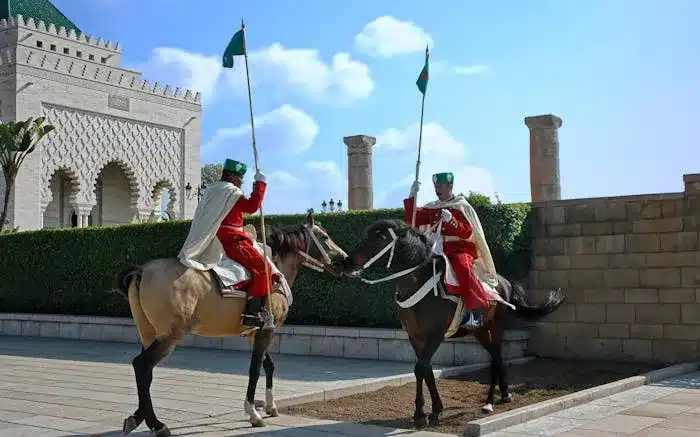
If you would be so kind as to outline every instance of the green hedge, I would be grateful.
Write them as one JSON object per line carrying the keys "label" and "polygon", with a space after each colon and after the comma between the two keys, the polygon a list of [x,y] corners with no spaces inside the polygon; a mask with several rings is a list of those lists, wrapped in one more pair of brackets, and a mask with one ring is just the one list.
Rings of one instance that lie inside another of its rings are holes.
{"label": "green hedge", "polygon": [[[113,316],[129,316],[128,304],[122,296],[107,293],[114,275],[127,263],[142,263],[155,257],[171,257],[177,254],[189,228],[189,220],[151,224],[127,225],[115,227],[47,230],[16,233],[0,237],[0,312],[38,313]],[[345,278],[334,278],[327,274],[304,269],[294,285],[295,300],[287,323],[295,324],[382,327],[399,327],[395,314],[392,291],[384,284],[370,286]],[[471,200],[480,217],[499,272],[508,277],[523,278],[529,269],[531,239],[528,226],[529,206],[522,204],[491,204],[488,198],[472,195]],[[328,231],[336,242],[348,252],[356,245],[358,236],[364,227],[381,218],[403,218],[402,209],[318,214],[317,219]],[[304,215],[265,216],[267,225],[303,222]],[[246,219],[259,228],[259,215]]]}

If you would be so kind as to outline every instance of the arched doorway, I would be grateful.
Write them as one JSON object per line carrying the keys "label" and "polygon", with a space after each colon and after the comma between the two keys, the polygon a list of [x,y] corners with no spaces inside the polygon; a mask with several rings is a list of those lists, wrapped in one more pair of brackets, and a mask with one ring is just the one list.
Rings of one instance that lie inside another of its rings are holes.
{"label": "arched doorway", "polygon": [[134,212],[132,208],[132,180],[128,177],[124,164],[117,162],[111,162],[104,166],[97,176],[95,183],[96,206],[91,215],[91,221],[101,226],[109,226],[125,224],[133,222]]}
{"label": "arched doorway", "polygon": [[46,206],[43,213],[43,227],[49,229],[71,227],[72,215],[74,208],[73,204],[75,196],[79,190],[77,179],[74,171],[62,168],[55,171],[49,181],[49,189],[50,200]]}

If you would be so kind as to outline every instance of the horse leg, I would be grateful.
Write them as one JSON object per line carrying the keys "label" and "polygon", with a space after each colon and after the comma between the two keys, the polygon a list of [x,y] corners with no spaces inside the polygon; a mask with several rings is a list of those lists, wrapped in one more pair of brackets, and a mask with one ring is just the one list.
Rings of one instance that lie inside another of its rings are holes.
{"label": "horse leg", "polygon": [[420,429],[428,424],[424,410],[425,401],[423,391],[423,380],[425,382],[430,394],[432,407],[431,413],[428,419],[430,424],[438,424],[443,407],[437,388],[431,363],[432,358],[442,341],[444,334],[440,331],[428,337],[428,341],[425,342],[423,349],[419,351],[413,346],[417,353],[418,361],[415,366],[414,371],[416,378],[416,397],[415,401],[416,409],[414,413],[414,423],[416,428]]}
{"label": "horse leg", "polygon": [[275,366],[269,352],[265,352],[263,361],[262,365],[264,369],[266,378],[266,391],[265,410],[267,414],[273,417],[277,417],[279,413],[276,405],[274,401],[273,388],[273,379]]}
{"label": "horse leg", "polygon": [[423,375],[431,397],[431,412],[428,418],[429,424],[434,426],[439,424],[441,415],[443,411],[443,405],[439,395],[435,378],[431,362],[433,356],[444,339],[444,332],[438,332],[430,337],[423,355],[424,359],[421,361],[423,368]]}
{"label": "horse leg", "polygon": [[167,426],[158,420],[153,409],[150,393],[150,388],[153,377],[153,368],[174,349],[174,343],[169,339],[157,339],[147,348],[142,350],[140,354],[133,359],[132,364],[135,374],[139,404],[138,408],[133,415],[124,420],[123,427],[123,434],[127,434],[135,429],[145,420],[148,427],[158,437],[169,437],[171,434]]}
{"label": "horse leg", "polygon": [[505,368],[502,351],[502,330],[492,326],[487,328],[480,332],[478,332],[476,336],[481,345],[486,349],[490,356],[490,385],[485,404],[481,410],[486,413],[492,413],[494,410],[493,406],[495,401],[495,388],[498,383],[501,394],[502,402],[510,402],[511,398],[508,392],[508,387],[505,381]]}
{"label": "horse leg", "polygon": [[424,406],[425,402],[423,390],[423,383],[425,376],[425,367],[420,360],[414,365],[414,373],[416,380],[415,410],[413,416],[414,424],[417,429],[421,429],[427,425],[427,419],[424,410]]}
{"label": "horse leg", "polygon": [[443,410],[443,405],[437,389],[436,381],[434,375],[432,366],[430,362],[427,362],[424,369],[425,381],[431,397],[432,408],[428,419],[430,424],[434,426],[439,424],[441,414]]}
{"label": "horse leg", "polygon": [[261,427],[265,425],[261,416],[256,409],[254,400],[257,384],[259,378],[264,356],[271,341],[272,337],[273,331],[268,331],[258,330],[255,335],[254,343],[249,370],[249,378],[246,396],[244,403],[244,410],[249,416],[249,420],[253,427]]}

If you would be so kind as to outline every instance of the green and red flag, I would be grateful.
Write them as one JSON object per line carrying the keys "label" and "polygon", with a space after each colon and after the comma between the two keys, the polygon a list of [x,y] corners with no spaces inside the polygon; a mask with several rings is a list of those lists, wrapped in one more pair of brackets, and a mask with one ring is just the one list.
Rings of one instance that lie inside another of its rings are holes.
{"label": "green and red flag", "polygon": [[416,82],[417,87],[422,94],[425,95],[429,78],[429,53],[427,45],[426,48],[425,63]]}

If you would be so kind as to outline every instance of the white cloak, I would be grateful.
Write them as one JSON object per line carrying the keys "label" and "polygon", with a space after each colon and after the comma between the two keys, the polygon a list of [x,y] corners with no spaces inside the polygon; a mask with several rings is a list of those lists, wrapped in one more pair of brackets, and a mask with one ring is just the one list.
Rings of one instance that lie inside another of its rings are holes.
{"label": "white cloak", "polygon": [[196,209],[187,238],[178,256],[179,261],[187,267],[205,271],[217,266],[226,255],[222,245],[216,235],[217,231],[223,220],[242,195],[241,189],[228,182],[220,181],[208,186]]}

